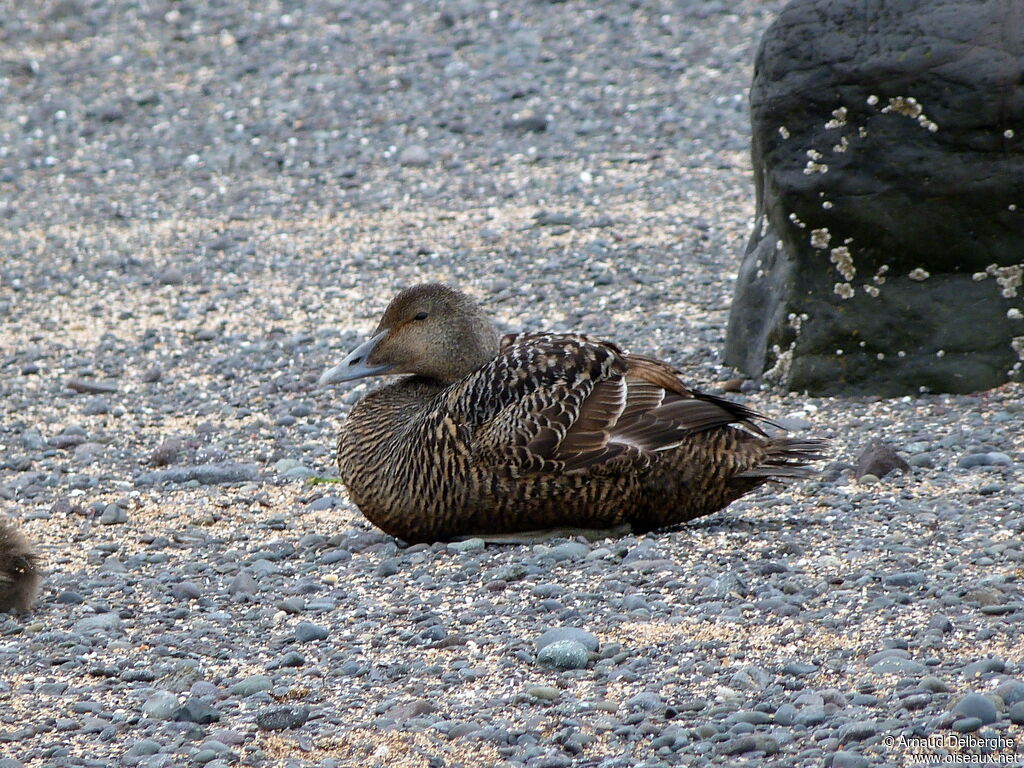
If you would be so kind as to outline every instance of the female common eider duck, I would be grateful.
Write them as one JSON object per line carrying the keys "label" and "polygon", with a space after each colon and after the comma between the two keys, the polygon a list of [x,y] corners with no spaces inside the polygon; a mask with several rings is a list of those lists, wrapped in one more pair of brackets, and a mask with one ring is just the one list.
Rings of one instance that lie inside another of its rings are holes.
{"label": "female common eider duck", "polygon": [[38,565],[38,558],[25,536],[13,522],[0,518],[0,613],[11,611],[29,611],[38,593],[41,576]]}
{"label": "female common eider duck", "polygon": [[366,395],[353,407],[339,434],[337,456],[340,476],[353,502],[373,524],[408,543],[539,531],[562,527],[596,529],[629,525],[635,530],[649,530],[682,522],[715,512],[769,480],[809,476],[808,462],[822,457],[822,441],[769,438],[754,421],[768,421],[748,407],[686,388],[677,369],[657,359],[624,353],[614,344],[575,334],[529,333],[500,338],[491,322],[469,297],[443,284],[425,284],[406,289],[391,301],[372,336],[319,378],[321,386],[376,375],[406,375]]}

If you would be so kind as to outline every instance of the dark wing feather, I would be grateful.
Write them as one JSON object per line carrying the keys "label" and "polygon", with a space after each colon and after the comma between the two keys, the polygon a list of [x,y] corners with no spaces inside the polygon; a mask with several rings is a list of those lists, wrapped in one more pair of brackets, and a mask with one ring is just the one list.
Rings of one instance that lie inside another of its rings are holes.
{"label": "dark wing feather", "polygon": [[623,354],[613,345],[577,335],[525,334],[503,337],[500,355],[462,384],[454,395],[476,425],[473,450],[488,464],[513,466],[517,472],[578,470],[612,462],[631,462],[638,467],[647,465],[655,453],[675,447],[692,434],[735,423],[761,435],[765,434],[754,422],[764,418],[743,405],[687,389],[681,382],[679,371],[668,364],[650,357]]}

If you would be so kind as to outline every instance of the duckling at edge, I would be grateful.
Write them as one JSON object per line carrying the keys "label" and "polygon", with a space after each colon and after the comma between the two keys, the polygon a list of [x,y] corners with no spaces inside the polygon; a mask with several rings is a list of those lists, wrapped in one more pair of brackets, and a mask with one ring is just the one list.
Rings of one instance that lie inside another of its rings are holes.
{"label": "duckling at edge", "polygon": [[768,481],[808,477],[814,472],[806,463],[823,457],[823,440],[768,437],[756,422],[772,423],[746,406],[684,387],[677,369],[655,358],[623,353],[616,345],[577,334],[531,333],[499,337],[494,325],[470,297],[445,285],[433,283],[408,287],[391,300],[372,336],[319,378],[321,386],[372,376],[402,375],[358,400],[340,430],[337,446],[338,471],[351,499],[373,525],[410,543],[470,536],[496,536],[558,528],[607,529],[629,524],[636,532],[660,528],[713,513]]}
{"label": "duckling at edge", "polygon": [[28,540],[19,528],[10,520],[0,518],[0,613],[12,611],[22,612],[30,610],[38,594],[41,580],[38,557]]}

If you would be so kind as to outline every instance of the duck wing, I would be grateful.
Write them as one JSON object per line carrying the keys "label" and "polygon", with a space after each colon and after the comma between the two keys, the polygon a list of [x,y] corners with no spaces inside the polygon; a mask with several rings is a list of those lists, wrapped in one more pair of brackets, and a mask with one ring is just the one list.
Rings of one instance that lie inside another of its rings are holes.
{"label": "duck wing", "polygon": [[453,388],[450,407],[473,424],[473,451],[481,462],[494,466],[506,466],[516,473],[574,471],[602,465],[640,469],[648,465],[658,452],[675,447],[694,433],[733,423],[763,434],[753,421],[763,418],[745,406],[686,389],[674,367],[653,358],[624,354],[614,344],[569,334],[524,334],[504,337],[499,357]]}

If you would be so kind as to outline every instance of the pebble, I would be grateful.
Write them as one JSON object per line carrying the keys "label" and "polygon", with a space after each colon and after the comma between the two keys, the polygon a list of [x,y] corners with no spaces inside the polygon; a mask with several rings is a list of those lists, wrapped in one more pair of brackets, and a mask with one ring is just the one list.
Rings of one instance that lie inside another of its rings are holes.
{"label": "pebble", "polygon": [[258,467],[253,464],[240,464],[224,462],[180,467],[143,473],[136,477],[135,486],[170,484],[181,484],[194,481],[202,485],[245,482],[259,480]]}
{"label": "pebble", "polygon": [[918,572],[904,572],[887,575],[882,582],[887,586],[900,587],[902,588],[916,586],[925,582],[925,575]]}
{"label": "pebble", "polygon": [[555,562],[583,560],[590,552],[590,547],[584,544],[577,542],[563,542],[551,548],[548,554],[555,559]]}
{"label": "pebble", "polygon": [[486,547],[485,540],[478,538],[470,538],[463,541],[455,542],[448,542],[447,547],[448,551],[455,553],[471,553],[484,551]]}
{"label": "pebble", "polygon": [[556,700],[560,697],[561,693],[558,689],[551,686],[531,686],[524,691],[525,695],[530,697],[548,701],[552,701]]}
{"label": "pebble", "polygon": [[977,678],[992,673],[1002,673],[1007,665],[1003,660],[996,658],[986,658],[966,665],[963,669],[964,676],[968,678]]}
{"label": "pebble", "polygon": [[982,724],[989,724],[998,721],[998,713],[995,705],[989,697],[976,693],[971,693],[961,698],[952,709],[953,713],[965,718],[976,718]]}
{"label": "pebble", "polygon": [[1017,680],[1004,680],[995,690],[995,694],[1000,697],[1006,706],[1010,706],[1024,700],[1024,682]]}
{"label": "pebble", "polygon": [[157,467],[167,466],[176,462],[182,447],[182,441],[175,439],[169,439],[164,441],[152,451],[147,462],[152,466]]}
{"label": "pebble", "polygon": [[257,674],[258,675],[252,675],[231,686],[230,691],[232,695],[246,697],[273,689],[273,679],[269,676]]}
{"label": "pebble", "polygon": [[67,388],[79,393],[90,394],[109,394],[117,392],[118,388],[117,382],[108,380],[104,381],[98,380],[79,378],[73,378],[64,383]]}
{"label": "pebble", "polygon": [[911,468],[907,461],[901,457],[893,445],[880,441],[872,441],[859,455],[856,461],[855,476],[863,482],[866,476],[870,475],[874,477],[876,482],[895,471],[909,473]]}
{"label": "pebble", "polygon": [[535,645],[538,652],[555,642],[568,641],[576,642],[589,652],[597,652],[599,645],[598,639],[594,634],[582,629],[571,627],[558,627],[549,629],[539,636],[535,641]]}
{"label": "pebble", "polygon": [[784,430],[794,432],[808,430],[813,426],[813,423],[804,417],[793,415],[773,418],[773,422],[779,427]]}
{"label": "pebble", "polygon": [[661,696],[652,692],[642,692],[631,697],[625,702],[626,706],[629,710],[639,710],[651,712],[663,710],[665,706]]}
{"label": "pebble", "polygon": [[122,621],[116,613],[108,612],[84,617],[75,622],[73,628],[75,632],[83,635],[87,635],[105,632],[112,632],[118,630],[122,627]]}
{"label": "pebble", "polygon": [[778,741],[774,738],[762,735],[744,735],[721,743],[716,751],[721,755],[738,755],[750,752],[762,752],[768,755],[776,754],[780,748]]}
{"label": "pebble", "polygon": [[1013,460],[1008,454],[1000,452],[987,452],[985,453],[979,453],[969,454],[961,458],[958,462],[958,466],[962,468],[970,468],[988,466],[1012,466]]}
{"label": "pebble", "polygon": [[311,712],[308,706],[278,706],[262,710],[256,716],[256,724],[261,730],[276,731],[298,728],[305,724]]}
{"label": "pebble", "polygon": [[878,725],[873,721],[854,721],[843,726],[839,729],[838,736],[841,743],[846,743],[852,741],[862,741],[870,738],[878,733]]}
{"label": "pebble", "polygon": [[191,722],[204,725],[219,721],[221,717],[221,713],[211,706],[197,699],[192,698],[185,701],[174,713],[173,718],[178,721]]}
{"label": "pebble", "polygon": [[176,286],[184,284],[186,277],[185,272],[180,268],[172,266],[161,271],[158,275],[157,280],[159,284],[164,285]]}
{"label": "pebble", "polygon": [[589,664],[589,652],[583,644],[574,640],[558,640],[545,645],[538,651],[537,662],[543,666],[548,666],[563,670],[582,669]]}
{"label": "pebble", "polygon": [[1024,701],[1019,701],[1011,706],[1008,710],[1007,714],[1010,721],[1017,725],[1024,725]]}
{"label": "pebble", "polygon": [[883,659],[872,665],[872,671],[878,674],[892,674],[906,676],[911,676],[922,673],[927,669],[926,665],[912,659],[895,657],[889,657]]}
{"label": "pebble", "polygon": [[331,635],[328,629],[309,622],[304,621],[297,624],[295,628],[295,637],[297,642],[311,642],[326,639]]}
{"label": "pebble", "polygon": [[843,750],[839,750],[832,755],[831,768],[867,768],[870,764],[868,758],[857,753]]}
{"label": "pebble", "polygon": [[171,592],[172,596],[179,600],[198,600],[202,595],[202,588],[194,582],[188,581],[184,581],[176,584],[171,587]]}
{"label": "pebble", "polygon": [[415,144],[406,147],[402,150],[399,156],[400,165],[412,167],[423,167],[431,164],[431,158],[429,152],[421,145]]}
{"label": "pebble", "polygon": [[107,504],[97,521],[103,525],[113,525],[126,523],[128,519],[127,511],[115,504]]}
{"label": "pebble", "polygon": [[177,696],[167,691],[158,691],[149,697],[143,704],[141,709],[144,715],[152,719],[165,720],[169,720],[173,718],[181,705]]}
{"label": "pebble", "polygon": [[110,413],[111,407],[107,399],[98,396],[87,399],[84,404],[81,412],[86,415],[101,415]]}
{"label": "pebble", "polygon": [[156,754],[161,751],[161,745],[152,739],[144,738],[137,741],[128,749],[127,754],[130,756],[146,756]]}
{"label": "pebble", "polygon": [[963,733],[969,733],[977,731],[984,723],[983,720],[977,717],[964,717],[955,720],[952,724],[952,728],[957,731]]}

